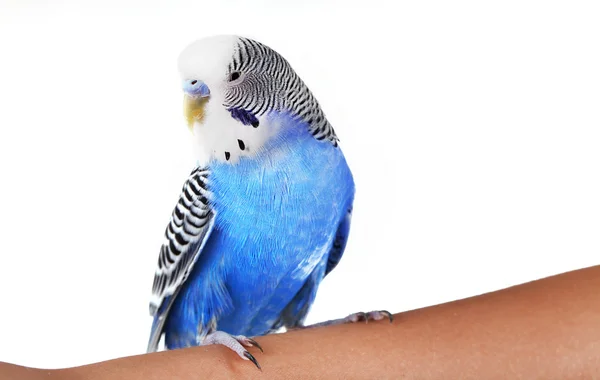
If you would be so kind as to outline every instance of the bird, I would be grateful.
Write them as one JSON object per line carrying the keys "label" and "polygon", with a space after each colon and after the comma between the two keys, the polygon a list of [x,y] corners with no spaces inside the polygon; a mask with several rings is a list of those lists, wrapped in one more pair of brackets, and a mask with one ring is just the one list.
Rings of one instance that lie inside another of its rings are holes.
{"label": "bird", "polygon": [[[338,264],[343,255],[349,235],[355,191],[354,178],[340,147],[338,137],[313,94],[282,55],[264,44],[249,38],[235,35],[218,35],[202,38],[189,44],[179,55],[178,65],[183,93],[184,115],[190,132],[197,161],[185,182],[164,234],[153,282],[149,311],[153,319],[147,352],[156,351],[164,334],[164,347],[168,350],[200,345],[219,344],[227,346],[242,358],[260,366],[247,347],[263,348],[252,338],[285,329],[303,328],[306,317],[315,299],[320,283]],[[381,319],[384,313],[372,312],[371,314],[357,313],[339,321],[346,322],[361,319]]]}

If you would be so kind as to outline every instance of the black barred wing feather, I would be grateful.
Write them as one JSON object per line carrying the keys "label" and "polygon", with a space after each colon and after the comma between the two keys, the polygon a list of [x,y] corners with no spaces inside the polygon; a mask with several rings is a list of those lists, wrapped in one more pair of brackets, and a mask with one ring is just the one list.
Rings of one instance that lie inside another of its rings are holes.
{"label": "black barred wing feather", "polygon": [[161,247],[152,290],[152,297],[150,305],[151,316],[155,314],[165,297],[173,294],[180,285],[184,282],[198,257],[203,240],[208,234],[212,219],[212,212],[209,205],[209,194],[206,184],[208,170],[197,168],[190,175],[183,186],[179,201],[172,214],[171,219],[165,232],[165,241]]}
{"label": "black barred wing feather", "polygon": [[150,345],[155,349],[162,332],[162,325],[175,295],[191,271],[201,252],[202,247],[212,228],[214,214],[209,205],[210,193],[207,187],[207,178],[210,172],[205,168],[196,168],[190,175],[183,186],[180,198],[173,212],[165,234],[165,241],[161,247],[154,279],[150,304],[150,315],[157,315],[153,329]]}

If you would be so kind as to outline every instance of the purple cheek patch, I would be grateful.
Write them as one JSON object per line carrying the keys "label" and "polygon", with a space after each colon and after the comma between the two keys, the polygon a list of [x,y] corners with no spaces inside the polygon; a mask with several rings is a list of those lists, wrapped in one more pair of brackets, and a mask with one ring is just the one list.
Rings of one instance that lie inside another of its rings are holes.
{"label": "purple cheek patch", "polygon": [[259,122],[255,115],[250,112],[240,108],[230,108],[228,111],[230,112],[232,117],[240,122],[245,125],[251,125],[255,128],[259,127]]}

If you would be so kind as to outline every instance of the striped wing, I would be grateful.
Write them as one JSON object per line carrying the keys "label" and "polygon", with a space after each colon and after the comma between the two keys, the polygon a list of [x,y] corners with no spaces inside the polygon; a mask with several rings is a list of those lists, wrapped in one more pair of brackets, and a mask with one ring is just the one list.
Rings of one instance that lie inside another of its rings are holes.
{"label": "striped wing", "polygon": [[207,187],[207,178],[210,172],[205,168],[196,168],[190,175],[184,185],[178,202],[175,207],[165,233],[165,241],[161,247],[154,279],[150,304],[150,314],[155,317],[148,349],[150,351],[155,351],[162,332],[164,321],[177,292],[190,273],[201,252],[202,247],[212,228],[214,213],[209,206],[210,193]]}

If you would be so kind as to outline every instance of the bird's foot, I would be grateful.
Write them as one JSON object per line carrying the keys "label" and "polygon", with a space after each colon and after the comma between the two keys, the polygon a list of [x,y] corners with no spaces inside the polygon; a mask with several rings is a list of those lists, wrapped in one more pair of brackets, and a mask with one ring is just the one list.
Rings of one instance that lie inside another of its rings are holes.
{"label": "bird's foot", "polygon": [[393,321],[393,315],[389,312],[385,310],[379,310],[377,311],[373,311],[365,313],[366,312],[360,312],[354,313],[350,315],[343,319],[344,323],[355,323],[361,321],[365,321],[366,324],[370,320],[376,321],[388,318],[391,324]]}
{"label": "bird's foot", "polygon": [[202,344],[205,345],[217,344],[226,346],[238,354],[243,359],[252,361],[256,366],[261,371],[261,367],[253,355],[243,347],[257,347],[262,353],[264,349],[253,339],[241,335],[235,336],[229,334],[221,331],[215,331],[215,332],[208,334],[205,338]]}
{"label": "bird's foot", "polygon": [[300,329],[316,327],[325,326],[335,325],[349,323],[356,323],[362,321],[366,323],[370,320],[378,321],[383,319],[388,318],[391,324],[393,321],[393,315],[389,312],[385,310],[378,310],[380,311],[363,312],[359,312],[351,314],[344,318],[336,319],[322,322],[307,326],[299,326],[293,329]]}

